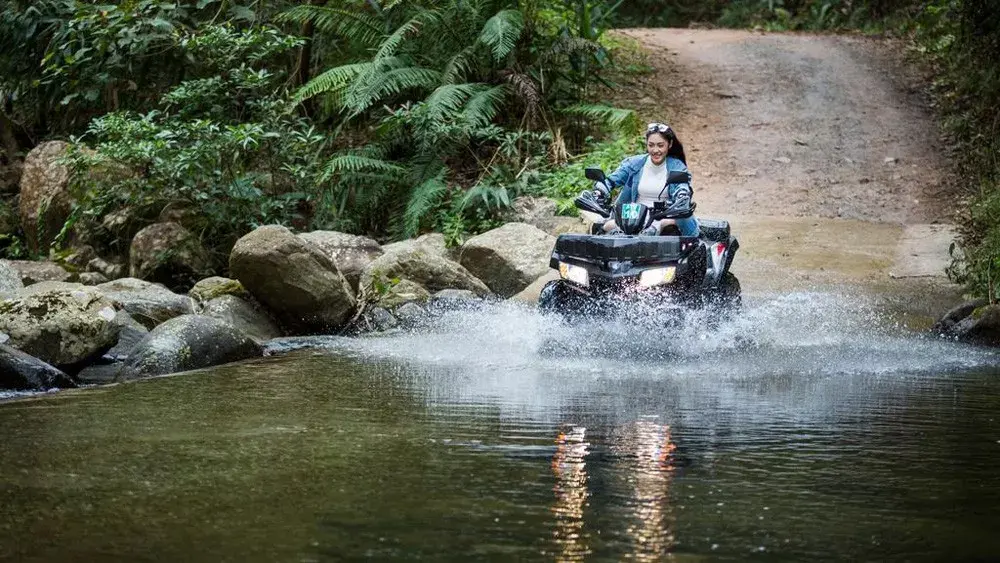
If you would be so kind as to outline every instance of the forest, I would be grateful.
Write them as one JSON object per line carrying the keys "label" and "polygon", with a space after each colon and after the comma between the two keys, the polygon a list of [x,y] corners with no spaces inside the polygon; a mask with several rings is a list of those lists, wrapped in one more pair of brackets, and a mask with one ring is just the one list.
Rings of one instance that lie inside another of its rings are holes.
{"label": "forest", "polygon": [[[908,45],[915,63],[927,69],[928,87],[950,146],[940,147],[939,132],[928,132],[928,150],[949,150],[961,175],[960,199],[943,203],[943,215],[954,215],[962,230],[952,274],[976,293],[992,295],[1000,260],[1000,75],[994,56],[1000,52],[1000,9],[990,0],[665,0],[350,0],[332,1],[128,0],[116,3],[70,0],[11,0],[0,11],[0,258],[59,257],[79,234],[106,253],[127,254],[131,235],[166,216],[183,224],[221,261],[238,238],[261,224],[280,223],[298,230],[326,229],[366,235],[386,242],[441,231],[451,245],[502,223],[515,197],[528,194],[554,196],[568,213],[567,197],[582,186],[582,160],[612,164],[635,145],[642,122],[633,109],[617,105],[614,92],[629,86],[631,76],[651,72],[640,47],[611,32],[617,27],[704,25],[782,31],[858,33],[897,36]],[[28,241],[18,217],[18,184],[24,156],[34,147],[47,140],[65,140],[73,203],[61,225],[37,225],[39,234]]]}

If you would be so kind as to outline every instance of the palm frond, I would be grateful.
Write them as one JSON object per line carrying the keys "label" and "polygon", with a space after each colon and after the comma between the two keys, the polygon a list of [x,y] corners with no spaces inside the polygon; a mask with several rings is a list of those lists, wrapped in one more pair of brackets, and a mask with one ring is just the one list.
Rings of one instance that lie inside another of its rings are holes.
{"label": "palm frond", "polygon": [[375,45],[383,35],[383,30],[378,19],[358,11],[325,6],[305,5],[298,5],[278,15],[276,19],[279,22],[290,22],[300,24],[311,22],[320,33],[338,34],[352,41],[360,42],[365,45]]}
{"label": "palm frond", "polygon": [[508,85],[500,85],[481,90],[473,95],[464,106],[463,114],[469,121],[477,126],[483,126],[490,123],[499,111],[500,105],[510,91]]}
{"label": "palm frond", "polygon": [[403,235],[409,239],[418,233],[421,222],[429,212],[433,210],[447,192],[448,187],[444,180],[445,169],[441,168],[436,174],[414,188],[410,194],[403,215]]}
{"label": "palm frond", "polygon": [[551,45],[540,57],[541,62],[550,62],[563,56],[582,55],[594,55],[600,52],[604,49],[600,43],[580,37],[568,36],[560,36]]}
{"label": "palm frond", "polygon": [[482,29],[478,40],[490,48],[495,61],[500,62],[513,50],[524,28],[524,21],[522,13],[518,10],[509,9],[500,11],[487,20]]}
{"label": "palm frond", "polygon": [[598,104],[577,104],[560,110],[563,114],[578,116],[612,128],[629,135],[635,134],[641,126],[641,121],[635,111]]}

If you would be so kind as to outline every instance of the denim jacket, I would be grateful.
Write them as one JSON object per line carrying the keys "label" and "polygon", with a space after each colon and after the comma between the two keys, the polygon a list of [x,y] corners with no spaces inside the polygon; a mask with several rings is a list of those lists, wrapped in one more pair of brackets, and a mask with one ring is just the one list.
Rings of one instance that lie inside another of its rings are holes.
{"label": "denim jacket", "polygon": [[[621,192],[614,203],[635,203],[638,198],[638,189],[644,166],[648,158],[648,154],[639,154],[625,159],[614,172],[608,175],[612,188],[621,187]],[[665,200],[668,206],[683,205],[685,200],[690,203],[693,192],[689,182],[668,184],[664,186],[665,192]],[[698,224],[694,217],[677,220],[677,224],[684,236],[696,236],[698,232]],[[668,156],[665,162],[668,173],[672,171],[679,171],[688,172],[687,166],[679,159]]]}

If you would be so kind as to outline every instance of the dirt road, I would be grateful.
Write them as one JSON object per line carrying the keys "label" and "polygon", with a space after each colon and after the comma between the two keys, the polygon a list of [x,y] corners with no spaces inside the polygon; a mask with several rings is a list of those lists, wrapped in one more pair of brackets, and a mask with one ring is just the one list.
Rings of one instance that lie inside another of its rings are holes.
{"label": "dirt road", "polygon": [[729,30],[647,29],[625,31],[650,50],[656,88],[641,95],[640,112],[649,117],[660,104],[686,147],[700,215],[730,217],[744,246],[734,268],[749,292],[832,285],[856,286],[887,295],[911,295],[929,311],[955,297],[956,289],[943,278],[953,231],[947,223],[951,197],[949,164],[939,144],[938,128],[919,93],[919,81],[903,63],[899,49],[880,41],[855,37],[771,34]]}

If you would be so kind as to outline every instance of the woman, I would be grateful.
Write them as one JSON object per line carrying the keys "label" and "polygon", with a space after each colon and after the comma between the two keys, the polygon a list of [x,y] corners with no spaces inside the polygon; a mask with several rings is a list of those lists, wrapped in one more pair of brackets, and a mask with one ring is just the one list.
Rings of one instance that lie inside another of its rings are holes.
{"label": "woman", "polygon": [[[622,190],[615,203],[641,203],[652,208],[655,201],[665,201],[668,208],[685,209],[690,207],[692,192],[689,182],[667,184],[668,174],[672,171],[688,172],[683,147],[673,130],[667,125],[660,123],[650,123],[645,131],[647,153],[626,158],[616,170],[608,176],[608,190],[621,186]],[[655,221],[640,234],[647,235],[658,235],[666,225],[675,224],[683,236],[697,236],[699,232],[697,220],[693,216],[683,219],[666,219]],[[611,231],[617,228],[613,219],[604,224],[604,231]]]}

